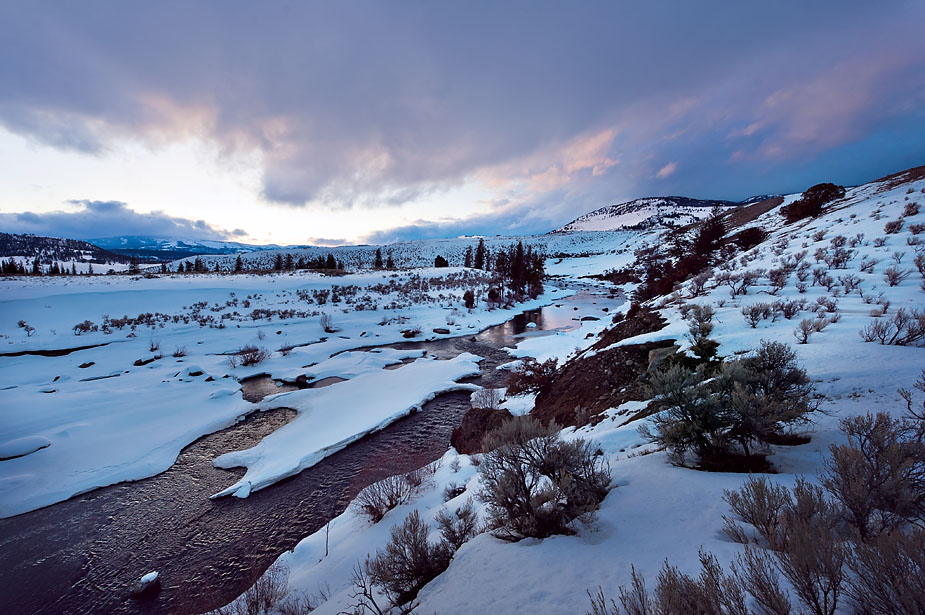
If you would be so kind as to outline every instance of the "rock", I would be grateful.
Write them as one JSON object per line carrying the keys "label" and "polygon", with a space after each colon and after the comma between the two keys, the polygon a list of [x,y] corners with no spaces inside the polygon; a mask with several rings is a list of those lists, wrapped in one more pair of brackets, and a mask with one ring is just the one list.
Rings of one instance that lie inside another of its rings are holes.
{"label": "rock", "polygon": [[433,332],[437,334],[449,334],[450,330],[447,328],[438,327],[433,329]]}
{"label": "rock", "polygon": [[78,367],[82,369],[88,368],[96,364],[92,361],[89,362],[86,362],[79,365]]}
{"label": "rock", "polygon": [[145,574],[135,585],[131,591],[131,598],[138,600],[149,600],[156,596],[161,591],[161,583],[157,571]]}
{"label": "rock", "polygon": [[648,356],[648,364],[647,371],[651,371],[667,358],[677,352],[680,347],[676,345],[663,348],[657,348],[649,351]]}

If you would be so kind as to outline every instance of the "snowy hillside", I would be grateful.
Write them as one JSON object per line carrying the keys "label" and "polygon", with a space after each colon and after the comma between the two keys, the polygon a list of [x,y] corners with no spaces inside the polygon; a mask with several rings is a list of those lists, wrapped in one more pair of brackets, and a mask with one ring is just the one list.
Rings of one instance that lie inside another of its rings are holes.
{"label": "snowy hillside", "polygon": [[679,227],[707,218],[716,207],[725,209],[739,205],[730,201],[712,200],[701,200],[684,197],[669,196],[637,199],[624,203],[604,207],[581,216],[556,231],[561,232],[594,231],[613,231],[629,229],[643,229]]}
{"label": "snowy hillside", "polygon": [[[295,260],[303,258],[307,260],[332,254],[350,270],[372,269],[377,249],[381,250],[384,259],[390,254],[398,268],[433,266],[436,256],[445,257],[451,266],[463,266],[465,250],[477,247],[480,237],[461,237],[463,238],[434,239],[399,242],[381,246],[371,245],[343,246],[331,248],[320,247],[271,249],[241,255],[246,269],[272,270],[278,253],[285,257],[291,254]],[[490,253],[505,249],[519,241],[551,259],[607,254],[624,251],[630,246],[629,253],[639,238],[647,233],[617,231],[602,233],[594,232],[557,233],[533,236],[495,236],[482,238]],[[233,271],[237,255],[208,255],[201,258],[204,265],[212,271],[217,264],[221,271]],[[179,259],[191,263],[194,259]],[[171,268],[176,269],[176,263],[171,263]]]}
{"label": "snowy hillside", "polygon": [[[650,301],[668,321],[664,329],[618,341],[615,348],[672,339],[684,350],[690,346],[681,306],[696,304],[715,309],[713,334],[722,356],[733,357],[768,340],[791,344],[812,380],[822,405],[805,432],[809,443],[794,446],[770,445],[767,452],[774,482],[792,487],[801,475],[816,483],[831,444],[845,442],[837,424],[841,419],[876,410],[898,417],[906,408],[896,389],[910,389],[925,367],[925,269],[921,262],[921,236],[925,226],[925,181],[921,170],[848,190],[844,198],[827,205],[822,216],[785,225],[779,206],[751,223],[771,231],[767,240],[714,270],[703,284],[686,284],[674,295]],[[418,612],[447,614],[494,613],[582,613],[590,610],[589,593],[601,588],[616,600],[618,586],[631,586],[630,566],[653,583],[666,558],[686,574],[699,574],[698,549],[707,549],[725,568],[744,548],[726,537],[723,517],[732,515],[722,492],[742,486],[747,474],[704,472],[669,464],[667,455],[640,435],[637,428],[652,419],[626,420],[647,404],[633,401],[606,410],[600,423],[563,430],[565,439],[584,438],[601,451],[611,468],[616,487],[605,499],[593,523],[576,526],[577,535],[509,543],[484,532],[464,544],[454,555],[447,570],[420,590]],[[308,537],[279,561],[290,570],[289,589],[313,596],[318,613],[334,614],[359,603],[353,568],[388,543],[391,530],[416,509],[430,526],[430,541],[438,541],[435,518],[471,500],[483,521],[489,513],[478,497],[484,486],[477,457],[449,451],[430,482],[374,525],[354,505],[331,523],[330,529]],[[562,358],[595,342],[580,335],[528,340],[518,345],[517,354]],[[884,342],[870,331],[908,326],[908,345]],[[850,604],[843,598],[836,613],[851,613]],[[806,343],[801,343],[802,322],[810,323]],[[753,279],[743,292],[734,280]],[[753,325],[747,321],[755,305],[759,316]],[[607,348],[578,354],[586,357],[611,350]],[[914,315],[910,325],[896,314]],[[519,399],[501,406],[521,407]],[[782,587],[796,600],[790,585]]]}
{"label": "snowy hillside", "polygon": [[162,261],[169,261],[195,255],[208,254],[232,254],[252,252],[262,250],[280,248],[276,245],[254,245],[228,241],[206,240],[196,240],[149,236],[119,236],[112,237],[89,239],[89,243],[125,256]]}

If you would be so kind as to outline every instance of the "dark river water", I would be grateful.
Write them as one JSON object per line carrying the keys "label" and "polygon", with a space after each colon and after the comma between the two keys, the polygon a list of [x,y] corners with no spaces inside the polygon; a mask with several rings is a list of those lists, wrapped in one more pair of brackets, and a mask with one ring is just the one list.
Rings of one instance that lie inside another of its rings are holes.
{"label": "dark river water", "polygon": [[[364,438],[296,475],[241,499],[230,497],[210,501],[209,496],[240,478],[244,469],[225,470],[212,467],[212,459],[225,452],[249,447],[294,417],[294,410],[282,409],[253,414],[233,427],[206,436],[187,446],[169,470],[151,478],[101,488],[39,510],[0,521],[0,612],[14,614],[158,613],[199,613],[227,603],[245,590],[279,555],[341,513],[362,488],[387,476],[412,470],[441,457],[448,448],[451,433],[469,407],[469,392],[440,394],[420,411]],[[513,359],[504,349],[521,335],[542,335],[579,326],[578,316],[610,317],[602,308],[612,309],[621,302],[618,298],[582,293],[549,307],[521,314],[510,321],[474,335],[428,342],[405,342],[394,347],[422,349],[443,359],[468,351],[483,357],[480,376],[466,380],[488,386],[503,386],[503,375],[496,367]],[[132,586],[143,574],[159,570],[163,590],[152,600],[138,601],[128,598]],[[268,377],[247,390],[250,401],[281,389]]]}

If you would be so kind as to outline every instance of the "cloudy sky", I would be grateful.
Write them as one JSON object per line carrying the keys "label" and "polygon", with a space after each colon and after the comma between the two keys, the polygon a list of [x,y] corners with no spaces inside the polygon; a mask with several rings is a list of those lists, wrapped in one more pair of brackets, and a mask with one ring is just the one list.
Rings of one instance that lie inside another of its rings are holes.
{"label": "cloudy sky", "polygon": [[822,180],[854,184],[925,162],[925,2],[814,1],[480,2],[125,2],[88,0],[83,2],[0,2],[0,231],[79,237],[146,234],[292,244],[389,241],[419,237],[545,232],[599,206],[643,196],[672,194],[737,200],[759,193],[798,191]]}

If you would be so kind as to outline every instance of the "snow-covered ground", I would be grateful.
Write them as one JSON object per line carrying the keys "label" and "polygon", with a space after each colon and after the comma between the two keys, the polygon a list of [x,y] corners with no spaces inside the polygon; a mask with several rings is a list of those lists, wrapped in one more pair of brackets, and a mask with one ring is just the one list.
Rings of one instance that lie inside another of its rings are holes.
{"label": "snow-covered ground", "polygon": [[[475,370],[476,357],[466,354],[444,362],[391,348],[369,353],[352,349],[404,340],[404,332],[420,329],[415,340],[460,335],[511,319],[514,311],[462,308],[462,291],[482,284],[479,273],[452,267],[395,273],[365,271],[336,279],[300,272],[266,276],[218,275],[0,280],[0,354],[101,345],[61,356],[0,356],[0,457],[16,457],[0,462],[0,514],[7,516],[48,504],[100,485],[147,476],[168,468],[184,445],[254,409],[295,408],[297,417],[249,450],[226,452],[215,464],[247,467],[245,476],[216,495],[241,496],[294,473],[414,408],[439,392],[464,387],[456,381]],[[704,294],[693,298],[688,284],[676,295],[651,301],[670,322],[664,330],[621,341],[621,345],[670,338],[686,343],[680,302],[713,305],[719,353],[727,357],[757,346],[762,339],[791,343],[824,399],[805,445],[774,448],[769,458],[778,472],[772,480],[792,485],[798,475],[817,477],[830,444],[841,441],[839,419],[874,410],[900,415],[904,405],[895,390],[912,385],[925,365],[922,346],[895,346],[863,341],[858,332],[875,320],[886,321],[900,309],[925,309],[922,281],[914,263],[925,212],[908,213],[907,203],[925,202],[925,180],[895,186],[874,184],[853,188],[822,217],[785,226],[778,207],[750,223],[772,232],[765,242],[715,270]],[[634,401],[609,410],[597,426],[565,430],[564,437],[584,437],[600,448],[612,468],[615,486],[593,522],[575,535],[508,543],[483,533],[461,547],[446,570],[420,592],[420,613],[582,613],[590,608],[586,591],[602,587],[611,595],[630,581],[630,565],[652,581],[666,558],[686,572],[696,571],[700,546],[726,564],[743,549],[723,534],[723,490],[741,486],[745,475],[700,472],[671,466],[624,418],[645,404]],[[337,613],[349,607],[353,567],[387,543],[390,529],[416,508],[428,522],[445,507],[456,508],[471,497],[481,515],[480,480],[473,458],[450,451],[412,498],[373,525],[353,506],[280,559],[290,570],[290,589],[329,596],[316,613]],[[535,239],[549,255],[548,272],[565,280],[630,265],[635,248],[658,237],[652,232],[554,234]],[[523,337],[512,355],[565,360],[586,350],[610,321],[584,321],[581,328]],[[256,406],[242,400],[240,379],[262,373],[285,379],[341,377],[340,384],[273,395]],[[394,245],[395,259],[427,264],[439,253],[458,263],[471,238]],[[806,302],[796,315],[746,323],[742,309],[754,303]],[[793,271],[780,291],[772,289],[767,272],[799,257],[810,264],[803,283]],[[720,276],[766,269],[746,294],[732,296]],[[249,344],[270,352],[258,365],[232,367],[229,357]],[[816,312],[829,320],[802,345],[793,334],[802,319],[821,321]],[[517,415],[531,410],[531,398],[508,399],[503,405]],[[839,248],[851,251],[842,268],[829,268],[825,261]],[[453,484],[467,487],[461,495],[444,503],[443,490]],[[516,310],[540,306],[565,293],[548,293]],[[357,262],[371,261],[374,248],[355,247]],[[887,272],[894,267],[903,275],[895,286],[886,282]],[[395,371],[383,367],[412,357],[418,360]],[[322,314],[333,319],[333,333],[322,330]],[[511,238],[491,238],[489,247],[508,246]],[[896,233],[885,233],[886,223],[903,221]],[[227,266],[230,257],[210,257]]]}
{"label": "snow-covered ground", "polygon": [[[6,279],[1,281],[0,322],[0,375],[0,457],[11,458],[0,462],[0,516],[9,516],[51,504],[99,486],[151,476],[170,467],[183,447],[201,436],[230,425],[256,408],[242,399],[240,379],[265,372],[289,380],[303,374],[314,381],[331,376],[357,380],[334,388],[300,391],[271,407],[295,407],[298,418],[250,451],[226,455],[221,464],[249,466],[248,476],[231,491],[248,482],[256,489],[304,468],[363,434],[385,425],[442,391],[459,387],[454,381],[474,371],[473,356],[449,361],[419,361],[400,370],[384,372],[382,368],[414,353],[338,353],[355,348],[403,341],[407,332],[419,331],[413,339],[431,339],[474,332],[510,319],[516,311],[489,308],[482,300],[473,311],[463,308],[462,294],[468,287],[485,294],[480,273],[451,268],[395,273],[365,273],[333,278],[303,272],[271,276],[227,275],[165,276],[151,279],[121,276]],[[234,354],[247,345],[268,352],[268,358],[257,365],[232,367]],[[369,404],[371,393],[386,377],[402,391]],[[517,311],[535,308],[567,293],[550,288],[546,295],[517,306]],[[87,347],[59,357],[20,353]],[[317,431],[317,426],[339,412],[335,430]],[[301,439],[307,431],[314,436],[295,448],[287,438]],[[333,333],[322,330],[322,315],[331,318]],[[16,325],[21,319],[30,329]]]}
{"label": "snow-covered ground", "polygon": [[[905,407],[896,390],[910,387],[925,367],[925,349],[919,346],[895,346],[863,341],[858,332],[875,319],[889,319],[899,308],[925,310],[924,282],[912,263],[919,248],[913,226],[925,223],[925,212],[903,216],[907,203],[925,200],[925,180],[893,187],[875,184],[852,189],[831,211],[817,219],[785,225],[777,208],[752,223],[773,231],[768,240],[727,265],[728,272],[773,268],[804,251],[811,267],[805,292],[798,291],[796,273],[789,275],[786,286],[772,295],[767,274],[744,295],[730,296],[729,288],[712,280],[706,294],[692,299],[685,287],[681,301],[712,305],[716,310],[714,338],[720,342],[720,354],[728,356],[757,346],[762,339],[791,343],[824,399],[810,429],[811,442],[800,446],[774,447],[769,458],[778,472],[771,479],[791,487],[799,475],[816,478],[831,444],[844,440],[837,423],[844,417],[881,410],[899,416]],[[690,574],[699,570],[698,551],[702,546],[726,565],[743,549],[724,535],[722,516],[731,513],[722,498],[723,490],[739,488],[747,476],[740,474],[708,473],[673,466],[637,433],[638,423],[623,425],[626,410],[637,410],[646,404],[634,401],[606,412],[608,418],[595,426],[565,430],[564,437],[583,437],[599,447],[612,468],[615,488],[604,501],[594,523],[580,528],[578,535],[508,543],[482,533],[457,551],[448,569],[420,592],[418,612],[447,614],[492,613],[582,613],[590,608],[587,591],[602,587],[615,598],[617,586],[630,584],[630,565],[652,582],[666,559]],[[329,599],[314,612],[335,614],[350,605],[352,568],[388,542],[390,529],[416,508],[431,525],[431,540],[439,539],[433,519],[440,510],[456,508],[470,498],[484,515],[477,497],[480,487],[479,475],[470,457],[450,450],[432,479],[411,501],[391,511],[375,526],[351,507],[331,523],[329,529],[305,538],[293,551],[279,558],[291,571],[290,588],[312,595],[324,588]],[[563,359],[594,342],[582,332],[524,339],[514,354]],[[805,300],[805,308],[792,318],[762,319],[753,329],[745,322],[741,308],[755,303]],[[687,329],[675,300],[653,299],[670,323],[663,331],[624,340],[621,345],[668,338],[683,340]],[[550,267],[563,275],[622,266],[625,257],[610,253],[582,259],[567,259]],[[831,321],[804,344],[798,344],[793,333],[801,319],[814,318],[820,309]],[[846,237],[845,248],[854,250],[844,269],[831,269],[814,255],[820,248],[830,255],[841,241],[838,236]],[[822,266],[835,281],[829,291],[824,284],[812,285],[812,268]],[[884,271],[894,266],[909,274],[895,287],[887,283]],[[441,496],[446,485],[466,485],[464,493],[446,503]],[[506,403],[517,413],[529,410],[529,398]],[[884,224],[903,219],[900,231],[885,235]],[[830,300],[835,300],[838,318],[826,309]],[[875,315],[888,302],[886,315]]]}

